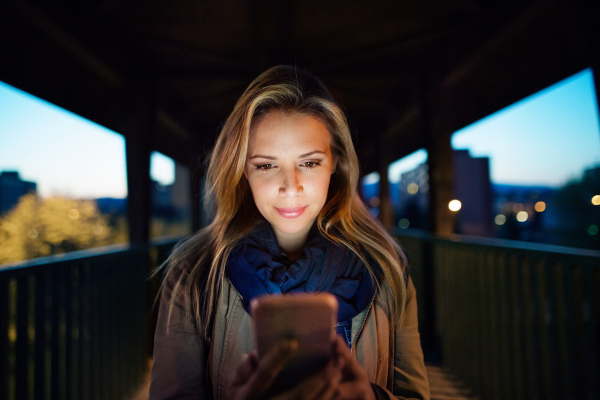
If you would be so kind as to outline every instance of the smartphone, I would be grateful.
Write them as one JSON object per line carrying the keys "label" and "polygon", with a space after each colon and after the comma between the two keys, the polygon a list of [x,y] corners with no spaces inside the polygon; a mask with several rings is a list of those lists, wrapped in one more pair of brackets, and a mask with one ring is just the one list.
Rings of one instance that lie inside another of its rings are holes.
{"label": "smartphone", "polygon": [[331,358],[332,352],[332,343],[336,333],[338,303],[334,295],[327,293],[302,293],[300,294],[274,295],[265,295],[252,300],[251,309],[255,338],[259,359],[278,341],[282,339],[295,339],[298,343],[298,351],[276,378],[273,387],[277,390],[293,387],[297,383],[323,368]]}

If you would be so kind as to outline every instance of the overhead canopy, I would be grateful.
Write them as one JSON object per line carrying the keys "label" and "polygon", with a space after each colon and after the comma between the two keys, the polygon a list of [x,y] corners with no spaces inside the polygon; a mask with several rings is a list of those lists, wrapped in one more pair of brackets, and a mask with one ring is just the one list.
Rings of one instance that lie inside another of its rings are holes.
{"label": "overhead canopy", "polygon": [[293,64],[320,77],[347,112],[365,173],[374,168],[377,153],[384,147],[393,160],[438,140],[446,140],[451,132],[587,67],[599,65],[598,1],[477,1],[473,0],[333,1],[205,1],[197,0],[155,1],[66,1],[12,0],[0,5],[0,80],[31,93],[125,135],[141,126],[152,148],[191,166],[198,161],[198,156],[207,151],[238,97],[253,78],[273,64]]}

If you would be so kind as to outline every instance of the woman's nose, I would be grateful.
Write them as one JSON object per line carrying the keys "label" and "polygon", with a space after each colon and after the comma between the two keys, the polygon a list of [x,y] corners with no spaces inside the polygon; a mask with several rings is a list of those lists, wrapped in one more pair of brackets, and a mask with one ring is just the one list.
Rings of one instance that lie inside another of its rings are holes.
{"label": "woman's nose", "polygon": [[294,168],[289,170],[284,174],[283,179],[280,186],[279,192],[280,196],[287,197],[293,197],[301,195],[303,192],[303,187],[300,181],[299,171]]}

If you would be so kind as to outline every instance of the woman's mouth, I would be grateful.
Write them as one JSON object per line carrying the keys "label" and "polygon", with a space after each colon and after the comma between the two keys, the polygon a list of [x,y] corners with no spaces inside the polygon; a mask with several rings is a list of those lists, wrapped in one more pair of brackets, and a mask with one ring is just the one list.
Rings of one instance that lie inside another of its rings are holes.
{"label": "woman's mouth", "polygon": [[275,208],[280,215],[285,218],[296,218],[301,216],[304,212],[307,207],[308,206],[302,206],[304,207],[299,207],[279,208],[275,207]]}

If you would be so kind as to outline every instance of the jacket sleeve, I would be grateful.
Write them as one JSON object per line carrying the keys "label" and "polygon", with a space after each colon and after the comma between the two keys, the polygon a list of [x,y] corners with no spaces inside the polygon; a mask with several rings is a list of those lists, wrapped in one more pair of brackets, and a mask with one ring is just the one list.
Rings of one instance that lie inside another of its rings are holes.
{"label": "jacket sleeve", "polygon": [[150,390],[149,396],[150,400],[175,399],[203,399],[210,398],[210,385],[207,378],[207,347],[196,329],[192,319],[184,304],[176,301],[169,319],[169,305],[173,288],[172,282],[166,281],[163,287],[161,295],[157,325],[155,333],[153,359]]}
{"label": "jacket sleeve", "polygon": [[[395,323],[394,354],[393,393],[380,387],[374,389],[378,399],[384,398],[393,399],[415,399],[430,400],[430,395],[429,384],[423,356],[418,328],[418,320],[416,290],[411,278],[409,276],[407,287],[407,292],[406,303],[402,323]],[[387,392],[387,397],[382,393]]]}

